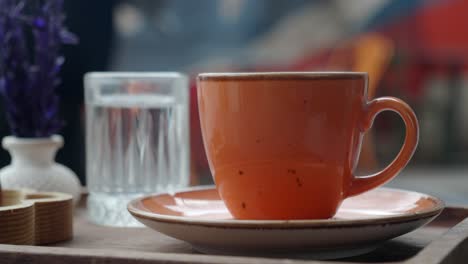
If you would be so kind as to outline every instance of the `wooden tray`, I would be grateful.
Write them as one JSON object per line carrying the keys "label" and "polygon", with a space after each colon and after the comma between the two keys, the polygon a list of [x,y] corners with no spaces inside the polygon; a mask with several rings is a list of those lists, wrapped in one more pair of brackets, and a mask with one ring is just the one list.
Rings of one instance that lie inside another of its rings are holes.
{"label": "wooden tray", "polygon": [[64,193],[48,192],[36,192],[28,190],[2,190],[0,193],[0,243],[22,245],[41,245],[54,243],[71,239],[73,235],[72,229],[73,209],[72,196]]}
{"label": "wooden tray", "polygon": [[75,212],[74,225],[74,231],[75,235],[73,240],[46,246],[30,246],[0,245],[0,262],[31,263],[117,263],[245,263],[249,264],[278,263],[386,263],[419,263],[423,264],[442,263],[467,263],[468,257],[468,208],[462,208],[448,207],[430,224],[413,232],[387,242],[382,245],[374,251],[365,255],[350,258],[331,261],[322,261],[291,259],[274,259],[251,257],[240,257],[205,255],[193,251],[187,243],[168,237],[146,228],[112,228],[93,225],[86,218],[85,208],[81,207]]}

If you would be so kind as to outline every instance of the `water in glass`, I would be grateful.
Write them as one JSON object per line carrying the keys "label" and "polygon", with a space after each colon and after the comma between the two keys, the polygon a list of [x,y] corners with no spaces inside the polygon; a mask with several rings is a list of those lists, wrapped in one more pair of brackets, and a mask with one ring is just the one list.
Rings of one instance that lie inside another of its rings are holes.
{"label": "water in glass", "polygon": [[168,94],[145,94],[139,95],[113,94],[98,98],[87,104],[87,183],[89,191],[88,208],[91,219],[96,223],[115,226],[136,226],[140,225],[126,211],[127,202],[136,197],[151,193],[170,191],[188,185],[189,177],[188,106],[185,100],[181,100],[176,96]]}

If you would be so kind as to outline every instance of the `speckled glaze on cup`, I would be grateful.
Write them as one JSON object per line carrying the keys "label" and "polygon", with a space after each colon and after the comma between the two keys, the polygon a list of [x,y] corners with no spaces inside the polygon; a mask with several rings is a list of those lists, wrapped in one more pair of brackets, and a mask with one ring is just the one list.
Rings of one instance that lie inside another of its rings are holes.
{"label": "speckled glaze on cup", "polygon": [[[367,74],[355,72],[313,72],[309,73],[208,73],[198,75],[198,100],[203,138],[211,170],[219,193],[231,214],[238,219],[320,219],[332,217],[344,199],[367,191],[383,184],[398,174],[407,164],[415,150],[418,140],[418,125],[416,116],[409,106],[397,98],[383,97],[367,102]],[[390,165],[380,172],[370,176],[356,177],[354,173],[358,159],[363,135],[371,126],[376,115],[385,110],[395,111],[401,116],[406,126],[406,137],[401,151]]]}

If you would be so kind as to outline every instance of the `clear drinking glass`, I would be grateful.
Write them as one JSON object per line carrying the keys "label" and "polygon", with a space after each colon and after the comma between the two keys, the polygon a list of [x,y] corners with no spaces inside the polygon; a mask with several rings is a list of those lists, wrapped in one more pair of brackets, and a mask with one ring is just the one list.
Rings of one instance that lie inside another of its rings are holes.
{"label": "clear drinking glass", "polygon": [[87,184],[89,192],[88,209],[90,219],[95,223],[113,226],[141,226],[127,211],[126,206],[131,199],[150,193],[171,191],[189,185],[189,92],[187,76],[177,73],[151,73],[109,72],[105,73],[93,72],[85,75],[86,129],[86,164]]}

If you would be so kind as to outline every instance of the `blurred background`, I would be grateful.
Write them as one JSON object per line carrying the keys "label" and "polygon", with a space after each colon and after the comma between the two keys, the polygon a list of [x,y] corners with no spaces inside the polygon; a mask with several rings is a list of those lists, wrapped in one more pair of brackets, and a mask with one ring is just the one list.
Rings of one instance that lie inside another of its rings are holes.
{"label": "blurred background", "polygon": [[[73,169],[85,183],[84,162],[83,73],[90,71],[180,71],[191,76],[191,95],[196,93],[194,78],[198,72],[219,71],[292,71],[345,70],[370,72],[370,98],[387,95],[402,98],[414,108],[420,120],[420,144],[409,169],[393,185],[442,195],[452,203],[465,203],[468,199],[468,183],[464,166],[468,160],[468,19],[468,1],[462,0],[206,0],[195,1],[177,0],[137,0],[115,1],[65,0],[68,27],[80,37],[80,45],[65,47],[64,52],[67,60],[63,70],[63,83],[59,90],[62,101],[62,113],[66,121],[63,133],[67,145],[59,152],[58,160]],[[400,149],[404,135],[403,123],[396,114],[384,113],[377,118],[372,132],[367,135],[359,168],[361,172],[376,171],[390,161]],[[191,98],[191,139],[192,183],[207,183],[211,181],[201,139],[195,95]],[[1,166],[8,164],[9,158],[6,150],[0,153]],[[3,136],[10,133],[3,121],[0,130]]]}

